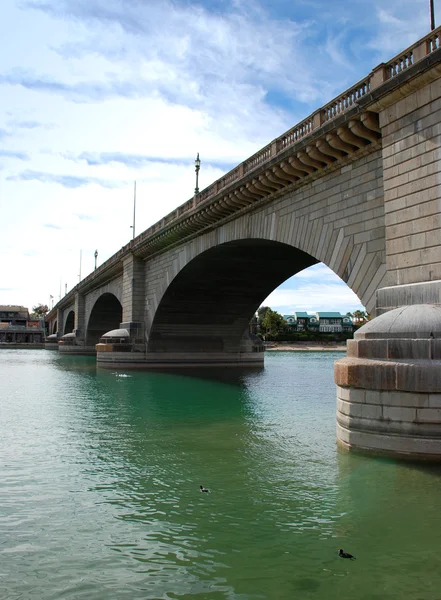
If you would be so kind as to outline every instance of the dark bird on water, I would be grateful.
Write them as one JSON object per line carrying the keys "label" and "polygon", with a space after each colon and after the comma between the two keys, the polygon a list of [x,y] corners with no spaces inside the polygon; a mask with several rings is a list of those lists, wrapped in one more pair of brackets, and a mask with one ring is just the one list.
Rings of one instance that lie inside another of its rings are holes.
{"label": "dark bird on water", "polygon": [[349,553],[344,552],[343,549],[339,549],[339,555],[341,558],[345,558],[353,560],[357,558],[356,557]]}
{"label": "dark bird on water", "polygon": [[209,490],[203,486],[201,484],[200,487],[200,491],[202,492],[209,493]]}

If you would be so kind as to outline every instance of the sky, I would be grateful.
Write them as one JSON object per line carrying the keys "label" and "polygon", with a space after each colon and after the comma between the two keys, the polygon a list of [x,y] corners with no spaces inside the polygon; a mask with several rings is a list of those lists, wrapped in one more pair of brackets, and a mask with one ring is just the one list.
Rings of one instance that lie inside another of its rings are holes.
{"label": "sky", "polygon": [[[98,266],[131,240],[133,215],[133,182],[137,180],[136,235],[192,197],[195,184],[194,159],[198,151],[202,160],[198,183],[201,190],[370,72],[378,64],[391,58],[430,31],[429,0],[144,0],[0,0],[0,257],[0,304],[50,305],[93,270],[96,250]],[[338,310],[344,313],[363,308],[354,293],[323,264],[318,264],[286,281],[262,303],[286,315],[298,310]],[[436,23],[441,23],[441,0],[435,0]]]}

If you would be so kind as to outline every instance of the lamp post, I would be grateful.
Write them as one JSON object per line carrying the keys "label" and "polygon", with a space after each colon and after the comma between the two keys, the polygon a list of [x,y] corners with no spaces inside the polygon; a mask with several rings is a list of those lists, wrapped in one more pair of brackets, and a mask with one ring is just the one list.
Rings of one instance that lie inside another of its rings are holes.
{"label": "lamp post", "polygon": [[435,28],[435,19],[434,4],[434,0],[430,0],[430,6],[431,24],[431,30],[433,31]]}
{"label": "lamp post", "polygon": [[98,250],[95,250],[94,254],[95,262],[95,271],[97,267],[97,266]]}
{"label": "lamp post", "polygon": [[195,160],[195,165],[196,181],[195,194],[199,194],[198,179],[200,167],[201,162],[199,157],[199,153],[197,153],[197,157]]}
{"label": "lamp post", "polygon": [[430,29],[433,31],[435,28],[435,13],[434,0],[430,0]]}
{"label": "lamp post", "polygon": [[136,238],[135,237],[135,232],[136,212],[136,180],[134,183],[134,191],[133,210],[133,225],[130,226],[131,229],[132,227],[133,232],[132,239]]}

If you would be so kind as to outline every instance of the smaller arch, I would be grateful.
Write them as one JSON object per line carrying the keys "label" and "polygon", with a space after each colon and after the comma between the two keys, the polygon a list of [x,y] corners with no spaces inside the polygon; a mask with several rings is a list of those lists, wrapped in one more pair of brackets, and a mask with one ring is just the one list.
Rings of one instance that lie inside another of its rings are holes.
{"label": "smaller arch", "polygon": [[75,326],[75,312],[72,310],[68,313],[63,330],[63,335],[67,334],[72,332]]}
{"label": "smaller arch", "polygon": [[122,305],[116,296],[112,293],[106,292],[99,297],[93,306],[86,328],[86,346],[94,346],[98,343],[100,339],[105,333],[119,328],[122,321]]}

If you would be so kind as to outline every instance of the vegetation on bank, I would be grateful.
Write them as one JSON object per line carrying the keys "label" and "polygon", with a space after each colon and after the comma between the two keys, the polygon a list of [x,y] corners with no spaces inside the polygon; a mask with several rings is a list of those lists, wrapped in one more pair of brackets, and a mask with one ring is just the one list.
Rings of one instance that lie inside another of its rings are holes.
{"label": "vegetation on bank", "polygon": [[48,305],[43,304],[39,304],[35,306],[33,306],[31,316],[34,318],[38,318],[45,317],[48,312],[49,312],[49,308]]}
{"label": "vegetation on bank", "polygon": [[289,332],[274,334],[264,334],[266,335],[257,334],[262,340],[269,342],[315,342],[328,343],[330,342],[343,343],[353,338],[353,333],[343,332],[339,333],[307,332],[303,332],[289,333]]}

